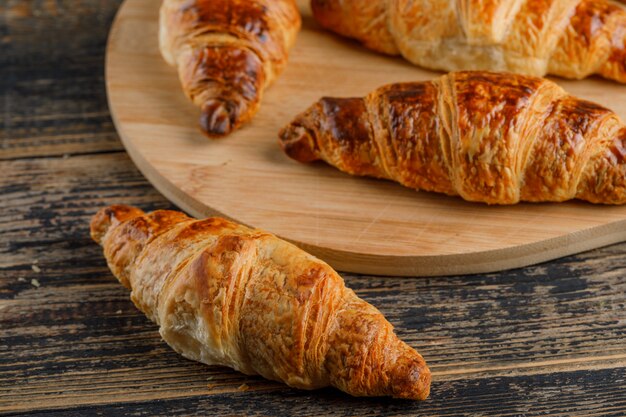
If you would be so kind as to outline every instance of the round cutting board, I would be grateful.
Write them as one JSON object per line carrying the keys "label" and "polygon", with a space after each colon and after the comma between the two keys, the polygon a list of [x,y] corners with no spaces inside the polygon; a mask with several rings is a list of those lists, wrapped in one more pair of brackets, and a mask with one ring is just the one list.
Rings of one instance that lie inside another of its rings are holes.
{"label": "round cutting board", "polygon": [[[252,122],[225,139],[209,141],[197,128],[199,112],[185,97],[178,82],[176,71],[162,60],[158,48],[158,0],[127,0],[119,11],[109,39],[106,67],[107,90],[113,119],[126,148],[141,171],[169,199],[195,216],[222,215],[245,224],[270,231],[304,248],[340,270],[360,273],[417,276],[487,272],[531,264],[621,241],[626,239],[626,207],[596,206],[582,202],[555,204],[522,204],[506,207],[493,207],[426,192],[417,192],[388,181],[352,177],[321,163],[302,165],[286,157],[277,145],[277,132],[297,114],[322,96],[361,96],[385,83],[433,79],[439,74],[417,68],[400,59],[375,54],[353,43],[321,30],[312,19],[307,0],[299,2],[303,17],[303,27],[285,72],[266,93],[260,111]],[[596,79],[577,82],[556,80],[572,93],[608,106],[626,119],[626,86]]]}

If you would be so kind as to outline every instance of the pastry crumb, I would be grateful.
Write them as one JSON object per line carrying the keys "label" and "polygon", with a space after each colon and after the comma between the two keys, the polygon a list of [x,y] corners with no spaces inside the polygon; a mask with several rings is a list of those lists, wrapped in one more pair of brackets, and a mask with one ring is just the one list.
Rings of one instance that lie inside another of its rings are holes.
{"label": "pastry crumb", "polygon": [[37,288],[39,288],[41,286],[40,282],[36,279],[32,279],[31,281],[31,285],[32,285]]}
{"label": "pastry crumb", "polygon": [[26,282],[26,279],[22,277],[20,277],[16,280],[18,280],[18,282]]}
{"label": "pastry crumb", "polygon": [[246,383],[244,383],[240,385],[237,389],[240,391],[246,391],[250,388],[249,387]]}
{"label": "pastry crumb", "polygon": [[37,265],[33,264],[34,265],[31,265],[32,270],[36,273],[40,273],[41,271],[41,267],[40,269]]}

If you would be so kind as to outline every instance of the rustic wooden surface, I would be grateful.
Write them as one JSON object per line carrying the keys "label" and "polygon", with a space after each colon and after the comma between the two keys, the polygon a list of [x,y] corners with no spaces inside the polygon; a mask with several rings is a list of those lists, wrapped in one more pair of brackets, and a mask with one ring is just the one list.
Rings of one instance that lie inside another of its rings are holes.
{"label": "rustic wooden surface", "polygon": [[532,267],[491,275],[411,279],[345,275],[347,284],[388,316],[400,335],[426,357],[435,375],[431,398],[423,403],[376,399],[355,399],[331,389],[307,393],[224,369],[204,366],[179,357],[162,342],[155,327],[133,307],[126,292],[109,273],[99,249],[88,237],[87,221],[98,208],[109,203],[130,203],[149,209],[172,206],[148,184],[123,151],[108,115],[103,78],[103,54],[108,27],[120,0],[7,0],[0,2],[0,102],[2,117],[0,148],[0,415],[76,416],[103,415],[292,415],[547,416],[626,416],[626,243]]}
{"label": "rustic wooden surface", "polygon": [[[111,31],[106,70],[112,115],[128,152],[144,175],[171,200],[196,216],[203,217],[216,213],[226,215],[240,222],[268,230],[305,248],[338,269],[359,273],[394,275],[442,275],[490,272],[532,264],[626,240],[626,206],[609,207],[577,202],[558,204],[522,204],[505,207],[491,207],[433,193],[419,193],[390,182],[352,177],[324,164],[300,164],[288,158],[277,146],[277,131],[322,96],[362,96],[385,83],[433,79],[441,74],[417,68],[399,58],[395,59],[376,54],[322,30],[312,17],[308,0],[298,0],[304,23],[284,73],[264,95],[261,109],[251,123],[225,140],[209,141],[198,130],[199,110],[188,101],[181,90],[176,70],[165,63],[158,49],[158,0],[126,0]],[[559,81],[570,93],[609,106],[626,120],[626,88],[598,79]]]}

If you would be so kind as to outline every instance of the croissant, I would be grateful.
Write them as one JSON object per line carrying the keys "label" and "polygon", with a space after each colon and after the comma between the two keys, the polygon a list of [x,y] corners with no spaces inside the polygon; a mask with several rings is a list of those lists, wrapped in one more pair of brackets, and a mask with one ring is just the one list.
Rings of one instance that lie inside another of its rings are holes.
{"label": "croissant", "polygon": [[263,92],[277,77],[285,67],[289,50],[294,43],[301,24],[301,18],[294,0],[164,0],[161,7],[159,42],[162,55],[169,64],[177,67],[184,92],[193,103],[201,108],[200,126],[209,137],[226,135],[251,119],[258,111]]}
{"label": "croissant", "polygon": [[135,305],[160,327],[160,335],[175,350],[187,358],[208,364],[228,366],[250,375],[256,374],[302,389],[314,389],[331,385],[355,396],[386,396],[423,400],[428,396],[431,376],[423,358],[394,334],[393,328],[376,308],[357,297],[330,266],[292,245],[268,233],[243,226],[221,218],[195,220],[177,211],[157,211],[147,214],[134,207],[117,205],[102,209],[91,220],[91,237],[102,246],[110,269],[123,285],[131,291],[131,298]]}
{"label": "croissant", "polygon": [[356,39],[372,50],[393,55],[400,54],[412,63],[426,68],[449,71],[470,70],[506,71],[541,77],[548,73],[568,78],[580,79],[595,74],[624,83],[626,79],[626,8],[608,0],[357,0],[312,0],[313,15],[321,25],[339,34]]}
{"label": "croissant", "polygon": [[503,73],[459,72],[445,75],[433,81],[395,84],[382,87],[363,98],[323,98],[280,131],[280,144],[289,157],[302,162],[322,160],[349,174],[390,179],[410,188],[461,196],[466,200],[497,204],[513,204],[521,201],[542,202],[549,201],[558,202],[576,198],[594,203],[626,204],[626,127],[614,113],[598,105],[569,95],[555,83],[541,78]]}

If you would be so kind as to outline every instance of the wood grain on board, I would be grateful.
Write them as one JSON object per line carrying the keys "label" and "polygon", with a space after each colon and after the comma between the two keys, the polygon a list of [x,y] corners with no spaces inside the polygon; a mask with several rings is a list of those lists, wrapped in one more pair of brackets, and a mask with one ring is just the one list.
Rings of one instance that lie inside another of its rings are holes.
{"label": "wood grain on board", "polygon": [[181,358],[161,340],[156,327],[133,306],[126,291],[109,272],[100,249],[88,236],[88,220],[100,207],[114,203],[134,204],[148,210],[174,207],[148,183],[123,151],[107,112],[102,66],[107,27],[121,1],[77,0],[10,0],[0,3],[0,74],[1,143],[0,155],[0,415],[50,416],[136,415],[163,416],[250,415],[276,416],[345,415],[374,416],[622,416],[626,415],[626,244],[619,244],[534,266],[494,274],[410,279],[342,274],[357,294],[378,307],[396,327],[399,336],[423,353],[434,373],[432,396],[424,403],[350,397],[336,390],[300,391],[220,367],[210,367]]}
{"label": "wood grain on board", "polygon": [[[391,82],[432,79],[440,74],[419,69],[402,60],[375,54],[351,42],[322,31],[311,18],[307,1],[300,1],[304,22],[286,71],[266,93],[259,113],[251,123],[228,138],[210,141],[197,128],[199,111],[184,97],[174,68],[167,66],[158,52],[158,2],[151,0],[128,0],[121,9],[111,33],[107,61],[107,83],[113,118],[127,150],[144,175],[169,199],[197,216],[220,214],[249,225],[270,231],[301,246],[340,269],[354,272],[405,275],[432,275],[485,272],[522,266],[626,240],[626,207],[597,206],[581,202],[557,204],[522,204],[506,207],[490,207],[457,198],[410,190],[386,181],[351,177],[321,163],[306,165],[296,163],[284,155],[277,145],[277,132],[297,114],[322,96],[361,96],[381,85]],[[572,93],[609,106],[626,119],[626,87],[596,78],[578,82],[556,80]]]}

